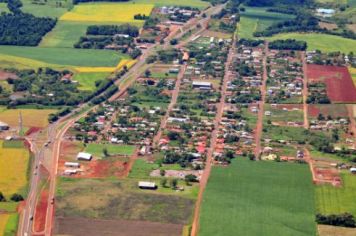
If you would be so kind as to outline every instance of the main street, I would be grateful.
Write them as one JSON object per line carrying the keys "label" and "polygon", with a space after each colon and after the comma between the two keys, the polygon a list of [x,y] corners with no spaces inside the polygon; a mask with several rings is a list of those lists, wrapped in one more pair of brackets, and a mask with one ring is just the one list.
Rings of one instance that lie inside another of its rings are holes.
{"label": "main street", "polygon": [[[94,106],[87,109],[87,104],[83,104],[76,109],[70,114],[50,125],[40,133],[45,135],[45,139],[38,142],[39,134],[34,134],[27,139],[31,145],[31,150],[34,154],[33,167],[30,183],[29,192],[25,206],[20,217],[18,232],[19,236],[43,235],[48,236],[52,235],[54,226],[55,193],[57,176],[58,162],[62,140],[68,129],[78,120],[86,115],[90,111],[94,110],[97,106]],[[146,60],[149,56],[154,54],[159,48],[168,48],[171,39],[166,39],[163,45],[155,44],[149,47],[140,57],[137,63],[121,78],[115,82],[120,90],[107,100],[114,101],[124,94],[129,87],[134,83],[136,79],[148,66]],[[44,232],[34,232],[33,228],[34,226],[33,221],[39,192],[40,174],[37,170],[42,164],[49,172],[49,192],[45,228]],[[220,11],[224,5],[217,5],[202,12],[201,16],[205,13],[207,17],[196,19],[187,22],[180,31],[180,33],[173,37],[178,39],[191,29],[195,28],[199,23],[205,30],[210,16]]]}

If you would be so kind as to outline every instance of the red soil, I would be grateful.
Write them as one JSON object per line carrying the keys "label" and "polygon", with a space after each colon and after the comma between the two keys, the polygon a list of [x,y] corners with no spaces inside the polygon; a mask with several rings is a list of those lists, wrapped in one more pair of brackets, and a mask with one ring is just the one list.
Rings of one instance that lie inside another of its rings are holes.
{"label": "red soil", "polygon": [[347,68],[348,67],[332,66],[327,66],[311,64],[307,66],[307,74],[309,82],[323,82],[326,84],[327,92],[328,96],[332,102],[352,103],[356,101],[356,89],[351,76]]}
{"label": "red soil", "polygon": [[49,195],[48,190],[43,190],[41,193],[37,203],[34,218],[34,231],[37,232],[42,232],[45,228],[46,219],[46,215],[48,203],[48,199]]}
{"label": "red soil", "polygon": [[27,136],[33,134],[31,133],[35,133],[41,130],[41,128],[37,127],[32,127],[26,131],[25,135]]}

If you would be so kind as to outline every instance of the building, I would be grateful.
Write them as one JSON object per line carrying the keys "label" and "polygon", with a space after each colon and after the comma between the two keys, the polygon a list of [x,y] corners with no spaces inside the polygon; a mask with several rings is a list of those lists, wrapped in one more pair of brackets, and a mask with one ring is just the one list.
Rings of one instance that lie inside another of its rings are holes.
{"label": "building", "polygon": [[80,166],[80,164],[76,162],[65,162],[64,166],[65,165],[67,167],[79,168]]}
{"label": "building", "polygon": [[212,83],[208,82],[193,81],[192,86],[193,84],[193,88],[206,89],[211,89],[212,87]]}
{"label": "building", "polygon": [[79,152],[77,156],[77,160],[90,161],[91,161],[92,157],[92,154],[83,152]]}
{"label": "building", "polygon": [[6,123],[0,121],[0,131],[8,130],[9,129],[9,125]]}
{"label": "building", "polygon": [[138,184],[138,187],[141,189],[149,189],[153,190],[157,189],[157,185],[153,182],[140,181]]}

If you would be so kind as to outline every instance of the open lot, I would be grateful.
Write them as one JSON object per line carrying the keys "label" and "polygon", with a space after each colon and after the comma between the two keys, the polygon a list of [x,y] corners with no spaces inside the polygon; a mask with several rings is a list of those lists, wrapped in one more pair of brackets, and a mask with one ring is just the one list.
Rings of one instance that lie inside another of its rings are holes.
{"label": "open lot", "polygon": [[[104,231],[106,236],[125,236],[129,235],[146,236],[178,236],[182,235],[182,230],[183,226],[178,224],[165,224],[153,222],[141,221],[117,220],[104,220],[81,218],[74,218],[66,217],[64,218],[57,218],[55,233],[61,235],[65,235],[80,236],[84,235],[89,236],[94,236],[101,235]],[[74,223],[77,227],[72,227]]]}
{"label": "open lot", "polygon": [[75,179],[61,178],[57,190],[57,204],[56,215],[59,217],[79,217],[116,220],[140,220],[164,223],[181,224],[186,224],[190,221],[194,204],[194,200],[190,198],[181,196],[173,191],[168,194],[161,193],[142,190],[137,189],[137,181],[128,179],[122,180]]}
{"label": "open lot", "polygon": [[133,0],[132,2],[138,4],[136,3],[149,4],[153,4],[158,7],[165,6],[187,6],[199,8],[199,9],[203,9],[209,6],[210,5],[207,1],[197,0],[182,0],[178,1],[174,0]]}
{"label": "open lot", "polygon": [[294,39],[303,41],[307,41],[308,46],[307,50],[314,50],[318,49],[324,52],[334,52],[339,51],[344,53],[348,53],[351,51],[356,52],[356,40],[351,39],[343,38],[339,36],[323,34],[313,33],[288,33],[284,34],[278,34],[274,36],[266,39],[271,41],[281,39]]}
{"label": "open lot", "polygon": [[228,167],[214,167],[211,174],[203,199],[203,203],[200,216],[200,235],[208,236],[211,235],[284,235],[316,235],[316,226],[314,220],[314,191],[308,166],[289,163],[263,162],[253,162],[239,157]]}
{"label": "open lot", "polygon": [[142,22],[144,21],[135,20],[133,15],[139,14],[150,15],[151,11],[155,5],[151,4],[134,4],[130,2],[121,4],[115,3],[92,3],[75,5],[73,9],[61,16],[60,21],[74,21],[93,22],[91,23],[100,22],[112,23],[123,22],[129,23],[132,22]]}
{"label": "open lot", "polygon": [[346,212],[356,215],[356,205],[353,203],[356,198],[356,177],[348,173],[341,173],[342,181],[341,187],[334,187],[330,185],[322,185],[316,186],[316,198],[317,212],[324,214],[338,214]]}
{"label": "open lot", "polygon": [[105,79],[109,74],[110,73],[104,72],[95,72],[91,73],[77,73],[73,78],[73,80],[78,81],[79,85],[79,89],[82,90],[94,91],[96,88],[95,84],[97,80],[98,81],[101,81]]}
{"label": "open lot", "polygon": [[339,227],[335,226],[323,225],[318,225],[318,228],[319,236],[341,236],[339,235],[346,236],[354,236],[356,233],[356,229],[354,228]]}
{"label": "open lot", "polygon": [[322,82],[326,84],[327,94],[330,99],[333,103],[351,103],[356,102],[356,89],[349,72],[347,67],[329,66],[318,65],[312,64],[307,65],[307,74],[309,82]]}
{"label": "open lot", "polygon": [[22,116],[22,118],[23,126],[28,128],[33,127],[43,128],[44,127],[48,125],[48,115],[52,113],[55,113],[57,111],[54,109],[0,109],[0,120],[8,124],[12,127],[18,127],[18,123],[20,112]]}
{"label": "open lot", "polygon": [[27,172],[28,167],[29,163],[29,151],[23,147],[21,148],[3,148],[3,141],[0,141],[0,188],[3,193],[6,197],[10,197],[11,194],[16,193],[20,193],[24,195],[26,194]]}
{"label": "open lot", "polygon": [[102,156],[103,154],[103,149],[105,149],[106,148],[109,154],[112,155],[131,155],[134,153],[135,147],[136,146],[130,145],[123,145],[103,144],[99,144],[91,143],[86,146],[85,151],[94,155],[95,156]]}
{"label": "open lot", "polygon": [[314,119],[320,114],[321,114],[325,117],[329,116],[330,115],[333,117],[337,118],[338,117],[346,117],[348,116],[348,112],[346,106],[343,104],[319,104],[317,105],[312,104],[308,105],[308,115],[309,117]]}

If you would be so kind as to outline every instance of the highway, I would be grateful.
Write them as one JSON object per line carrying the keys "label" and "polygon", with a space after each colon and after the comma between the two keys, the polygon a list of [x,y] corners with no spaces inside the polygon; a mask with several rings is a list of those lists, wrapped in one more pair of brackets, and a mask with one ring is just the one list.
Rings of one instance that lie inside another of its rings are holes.
{"label": "highway", "polygon": [[[22,236],[43,235],[48,236],[52,235],[54,226],[54,219],[55,201],[52,202],[55,198],[56,183],[58,166],[58,161],[60,153],[61,143],[66,132],[75,122],[86,115],[90,111],[94,110],[97,106],[92,107],[79,115],[75,115],[79,111],[83,110],[87,104],[81,105],[70,114],[51,124],[47,128],[28,137],[25,139],[31,144],[31,150],[34,155],[33,168],[29,185],[29,192],[25,206],[20,217],[18,231],[18,236]],[[202,12],[199,18],[194,18],[186,23],[182,28],[179,33],[171,38],[166,38],[163,45],[156,43],[143,52],[138,61],[124,76],[114,83],[119,87],[119,91],[107,100],[114,101],[124,94],[129,87],[134,83],[136,79],[148,66],[146,62],[147,57],[154,54],[160,48],[164,49],[169,47],[170,40],[174,37],[178,39],[190,30],[196,27],[199,24],[203,27],[186,41],[204,31],[207,27],[210,16],[220,11],[225,5],[217,5]],[[45,228],[44,232],[34,232],[33,226],[33,222],[39,189],[39,185],[41,178],[41,174],[38,170],[41,165],[47,169],[49,173],[49,190],[48,203]],[[201,17],[204,12],[208,16],[204,18]],[[179,48],[180,44],[175,47]],[[48,145],[44,144],[51,143]]]}

